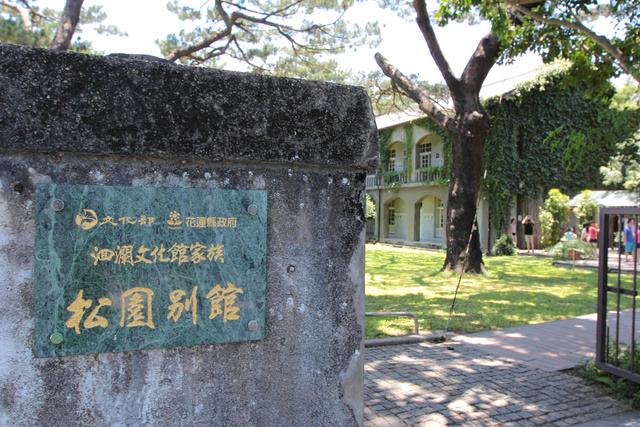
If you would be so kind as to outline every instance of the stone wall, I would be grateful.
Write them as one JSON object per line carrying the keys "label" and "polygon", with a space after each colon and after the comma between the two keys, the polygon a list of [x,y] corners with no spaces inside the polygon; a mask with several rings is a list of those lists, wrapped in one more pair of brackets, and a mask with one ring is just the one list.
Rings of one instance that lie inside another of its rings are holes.
{"label": "stone wall", "polygon": [[[379,160],[377,134],[368,98],[361,88],[116,58],[88,56],[0,44],[0,425],[240,425],[362,425],[363,417],[364,254],[365,218],[364,180],[367,170],[375,169]],[[268,196],[266,310],[265,339],[256,341],[49,358],[34,358],[34,225],[35,185],[41,183],[265,190]]]}

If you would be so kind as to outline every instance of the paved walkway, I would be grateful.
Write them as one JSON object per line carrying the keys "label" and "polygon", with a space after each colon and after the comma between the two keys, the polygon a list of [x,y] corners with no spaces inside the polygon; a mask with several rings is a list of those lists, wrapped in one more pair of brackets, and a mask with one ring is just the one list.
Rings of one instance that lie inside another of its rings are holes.
{"label": "paved walkway", "polygon": [[[548,372],[573,368],[584,358],[593,356],[595,352],[597,314],[591,314],[569,319],[561,320],[545,323],[488,331],[466,335],[454,336],[451,341],[470,344],[481,350],[490,354],[507,358]],[[620,315],[620,330],[619,341],[626,343],[631,343],[632,310],[623,310]],[[613,335],[618,320],[614,311],[607,314],[608,324]],[[637,322],[640,322],[640,313],[636,311]]]}
{"label": "paved walkway", "polygon": [[[633,257],[629,256],[626,262],[624,252],[620,257],[617,250],[610,250],[608,253],[608,266],[609,270],[614,272],[618,270],[618,266],[620,266],[623,272],[630,273],[634,272],[634,267],[640,272],[640,262],[634,262]],[[595,257],[573,261],[572,260],[564,261],[554,260],[551,264],[558,266],[581,268],[589,269],[597,271],[599,264],[599,259]],[[532,254],[522,250],[518,250],[518,255],[545,257],[554,257],[554,254],[543,250],[535,250]]]}
{"label": "paved walkway", "polygon": [[617,415],[627,416],[620,421],[639,418],[640,414],[631,412],[632,408],[606,396],[598,389],[579,378],[559,372],[548,372],[483,352],[471,345],[446,343],[442,344],[419,343],[406,345],[368,348],[365,353],[365,426],[444,426],[448,425],[493,426],[501,425],[518,426],[550,425],[565,426],[600,421],[602,425],[608,425],[604,420]]}
{"label": "paved walkway", "polygon": [[595,315],[573,319],[456,337],[450,342],[441,344],[423,343],[367,348],[365,352],[365,426],[437,426],[450,425],[489,426],[500,425],[519,426],[548,425],[557,426],[580,425],[600,426],[625,424],[639,426],[640,412],[604,395],[598,388],[588,384],[581,379],[559,371],[576,365],[582,357],[592,354],[595,341]]}

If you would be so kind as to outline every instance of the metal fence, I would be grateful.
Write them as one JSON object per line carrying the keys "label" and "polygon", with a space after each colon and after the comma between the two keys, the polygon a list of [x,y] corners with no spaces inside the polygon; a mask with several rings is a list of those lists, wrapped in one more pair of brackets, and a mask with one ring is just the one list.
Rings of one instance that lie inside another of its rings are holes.
{"label": "metal fence", "polygon": [[598,242],[599,248],[598,293],[596,353],[596,366],[605,371],[640,383],[640,347],[637,348],[636,323],[638,260],[634,251],[631,255],[625,253],[625,244],[624,227],[628,220],[634,219],[636,227],[640,218],[640,208],[602,208],[599,216],[600,232]]}

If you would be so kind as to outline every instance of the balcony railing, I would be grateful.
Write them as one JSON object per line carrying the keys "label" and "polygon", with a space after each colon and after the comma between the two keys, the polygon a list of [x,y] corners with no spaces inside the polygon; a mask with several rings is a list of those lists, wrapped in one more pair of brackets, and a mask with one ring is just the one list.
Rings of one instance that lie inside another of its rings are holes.
{"label": "balcony railing", "polygon": [[430,168],[424,168],[416,170],[416,182],[430,182],[437,181],[444,177],[443,174],[443,167],[432,167]]}
{"label": "balcony railing", "polygon": [[366,180],[366,187],[374,187],[379,185],[380,181],[378,177],[375,176],[377,175],[367,175]]}
{"label": "balcony railing", "polygon": [[420,183],[438,182],[446,179],[444,172],[442,167],[433,167],[431,168],[418,169],[415,174],[416,178],[415,181],[408,180],[404,172],[391,171],[380,173],[373,175],[367,175],[366,180],[366,187],[387,186],[394,186],[404,184],[411,182]]}
{"label": "balcony railing", "polygon": [[408,182],[405,172],[391,171],[382,173],[383,183],[385,185],[390,185],[406,183]]}

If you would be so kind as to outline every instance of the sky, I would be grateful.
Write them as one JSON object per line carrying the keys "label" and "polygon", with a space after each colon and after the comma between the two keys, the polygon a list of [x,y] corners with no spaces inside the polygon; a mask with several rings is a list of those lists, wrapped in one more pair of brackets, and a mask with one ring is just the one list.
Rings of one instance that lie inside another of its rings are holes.
{"label": "sky", "polygon": [[[379,69],[374,59],[375,51],[379,52],[406,75],[417,74],[422,79],[434,83],[443,82],[442,78],[429,53],[425,42],[420,31],[415,23],[404,20],[392,12],[379,10],[374,2],[356,4],[346,19],[369,21],[379,20],[382,28],[382,43],[375,49],[361,48],[356,52],[347,53],[337,58],[342,68],[366,72]],[[88,30],[80,36],[92,42],[94,48],[107,53],[134,53],[162,56],[159,49],[155,43],[156,39],[164,39],[168,33],[177,33],[184,24],[166,9],[166,0],[85,0],[84,7],[100,3],[107,15],[106,24],[116,25],[120,30],[127,33],[129,37],[103,36]],[[456,75],[460,75],[480,39],[490,30],[488,22],[472,26],[465,24],[451,24],[443,28],[436,27],[436,33],[451,67]],[[533,69],[541,64],[540,59],[533,55],[527,55],[509,66],[494,66],[486,81],[482,96],[487,96],[508,91],[514,83],[525,80]],[[62,10],[66,0],[41,0],[40,5]],[[207,0],[184,0],[179,3],[199,7],[205,4]]]}

